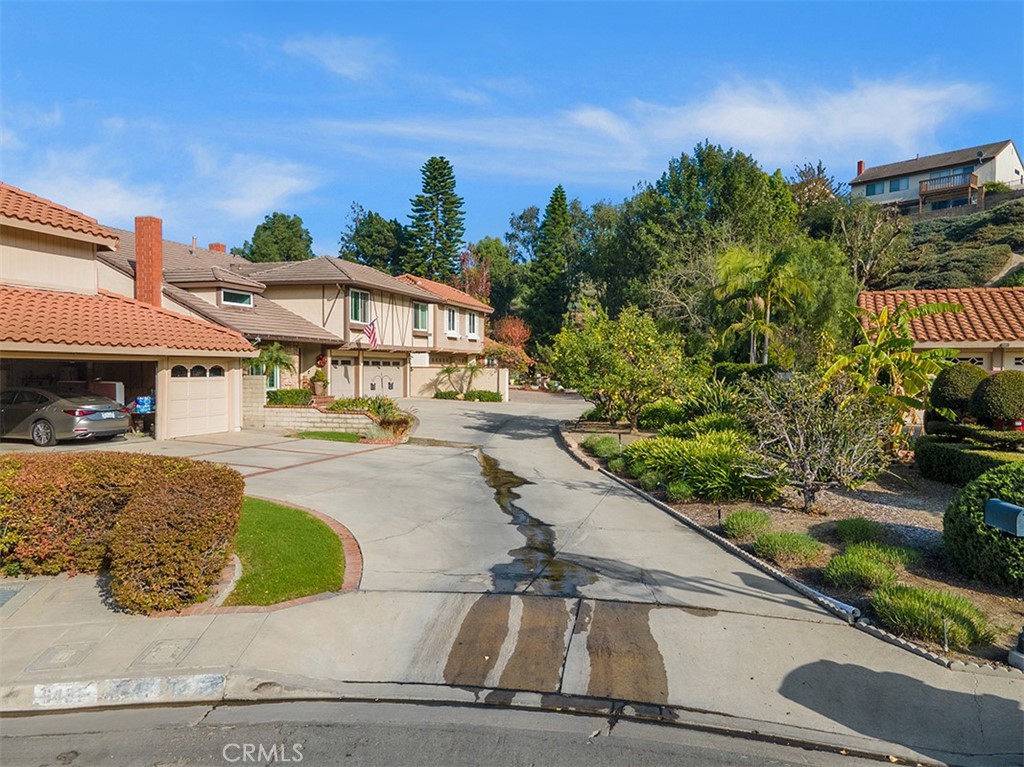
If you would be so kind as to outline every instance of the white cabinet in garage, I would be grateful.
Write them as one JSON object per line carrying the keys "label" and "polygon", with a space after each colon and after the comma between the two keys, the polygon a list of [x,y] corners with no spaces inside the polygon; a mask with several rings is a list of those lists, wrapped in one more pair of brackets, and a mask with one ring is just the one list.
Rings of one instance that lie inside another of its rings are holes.
{"label": "white cabinet in garage", "polygon": [[216,364],[211,365],[201,362],[182,362],[172,366],[166,405],[157,404],[167,408],[167,436],[171,438],[228,431],[228,380],[224,366]]}

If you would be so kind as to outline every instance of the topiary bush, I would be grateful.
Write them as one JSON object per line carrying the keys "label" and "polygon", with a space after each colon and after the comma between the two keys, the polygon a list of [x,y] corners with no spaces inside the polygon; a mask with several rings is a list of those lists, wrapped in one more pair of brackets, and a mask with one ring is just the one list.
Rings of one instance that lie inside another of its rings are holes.
{"label": "topiary bush", "polygon": [[757,556],[783,566],[796,566],[808,564],[818,558],[824,549],[822,544],[807,534],[791,532],[769,532],[758,537],[753,544],[753,549]]}
{"label": "topiary bush", "polygon": [[766,512],[750,509],[741,509],[728,515],[722,523],[723,532],[726,537],[741,540],[752,540],[770,531],[771,525],[771,516]]}
{"label": "topiary bush", "polygon": [[922,477],[961,487],[966,485],[986,472],[997,467],[1024,462],[1024,453],[1012,452],[1001,452],[944,440],[936,437],[920,437],[915,444],[915,459],[918,470]]}
{"label": "topiary bush", "polygon": [[880,622],[888,629],[896,634],[938,643],[943,642],[944,635],[943,618],[946,618],[946,629],[950,646],[957,648],[966,648],[992,640],[993,633],[983,613],[974,605],[962,596],[946,592],[897,584],[891,584],[879,588],[872,597],[872,607]]}
{"label": "topiary bush", "polygon": [[926,423],[926,429],[929,435],[948,436],[964,440],[969,440],[993,447],[999,450],[1015,451],[1024,448],[1024,431],[1012,431],[991,429],[978,424],[964,423],[952,423],[941,421],[931,420]]}
{"label": "topiary bush", "polygon": [[686,439],[717,431],[730,431],[742,432],[746,431],[746,425],[739,416],[729,413],[712,413],[700,416],[690,421],[679,423],[668,424],[660,429],[659,436],[668,436]]}
{"label": "topiary bush", "polygon": [[311,405],[313,394],[309,389],[278,389],[267,391],[267,404],[272,405],[295,406],[306,406]]}
{"label": "topiary bush", "polygon": [[996,421],[1012,421],[1016,419],[1024,419],[1024,371],[1005,370],[989,377],[979,383],[970,400],[970,413],[980,420],[992,423]]}
{"label": "topiary bush", "polygon": [[155,610],[178,610],[204,598],[223,570],[237,529],[244,496],[244,481],[236,471],[214,464],[196,462],[188,471],[176,476],[165,476],[147,487],[144,493],[136,493],[119,516],[112,532],[110,546],[111,593],[118,604],[134,612],[147,612]]}
{"label": "topiary bush", "polygon": [[984,507],[987,500],[994,498],[1024,507],[1024,463],[1015,463],[989,470],[962,489],[953,499],[946,510],[943,520],[945,547],[957,568],[965,574],[989,584],[1024,590],[1024,540],[987,525],[984,520]]}
{"label": "topiary bush", "polygon": [[838,520],[835,526],[836,534],[844,544],[853,544],[867,542],[882,542],[885,538],[885,530],[882,524],[865,518],[856,517]]}
{"label": "topiary bush", "polygon": [[936,377],[932,385],[929,397],[929,404],[932,409],[943,408],[953,411],[958,417],[962,417],[968,410],[971,398],[975,390],[981,382],[989,378],[989,374],[982,368],[969,362],[961,362],[943,369]]}

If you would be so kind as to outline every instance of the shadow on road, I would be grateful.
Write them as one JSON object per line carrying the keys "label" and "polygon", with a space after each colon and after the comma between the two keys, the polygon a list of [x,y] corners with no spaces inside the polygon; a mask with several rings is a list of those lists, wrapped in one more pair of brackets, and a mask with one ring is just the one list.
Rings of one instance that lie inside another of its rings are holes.
{"label": "shadow on road", "polygon": [[908,747],[941,761],[950,761],[953,754],[974,759],[951,759],[955,764],[1020,765],[1024,756],[1024,717],[1019,702],[989,694],[974,695],[934,688],[913,677],[891,672],[878,672],[858,666],[823,660],[795,669],[783,681],[779,692],[789,700],[863,735]]}

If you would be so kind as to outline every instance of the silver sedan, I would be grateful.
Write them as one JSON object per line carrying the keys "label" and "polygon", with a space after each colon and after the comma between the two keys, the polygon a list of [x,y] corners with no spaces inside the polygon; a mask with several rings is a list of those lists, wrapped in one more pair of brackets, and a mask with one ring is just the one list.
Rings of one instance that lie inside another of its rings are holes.
{"label": "silver sedan", "polygon": [[131,427],[131,415],[125,407],[108,398],[86,392],[80,393],[57,393],[38,388],[22,387],[11,387],[0,390],[0,437],[30,439],[36,446],[51,446],[61,439],[82,439],[86,438],[107,439],[126,433]]}

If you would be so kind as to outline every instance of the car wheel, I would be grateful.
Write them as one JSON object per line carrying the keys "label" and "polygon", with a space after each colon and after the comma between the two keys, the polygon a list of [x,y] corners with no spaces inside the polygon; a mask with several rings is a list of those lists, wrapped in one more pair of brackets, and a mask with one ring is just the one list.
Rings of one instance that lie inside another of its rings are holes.
{"label": "car wheel", "polygon": [[30,434],[33,443],[37,446],[51,446],[57,443],[54,430],[49,421],[41,420],[36,422],[32,425]]}

